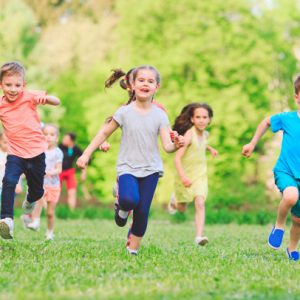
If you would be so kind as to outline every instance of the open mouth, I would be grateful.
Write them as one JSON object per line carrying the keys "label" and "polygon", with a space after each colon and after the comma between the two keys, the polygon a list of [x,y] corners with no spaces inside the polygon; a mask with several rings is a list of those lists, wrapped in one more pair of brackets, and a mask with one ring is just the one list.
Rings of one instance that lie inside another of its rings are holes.
{"label": "open mouth", "polygon": [[139,90],[144,93],[148,93],[150,90],[148,88],[144,88]]}

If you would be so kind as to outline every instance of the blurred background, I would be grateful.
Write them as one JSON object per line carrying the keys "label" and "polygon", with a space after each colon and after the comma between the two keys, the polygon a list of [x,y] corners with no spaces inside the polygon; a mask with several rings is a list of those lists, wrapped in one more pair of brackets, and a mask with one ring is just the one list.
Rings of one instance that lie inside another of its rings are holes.
{"label": "blurred background", "polygon": [[[190,0],[181,1],[165,0],[0,0],[0,65],[7,61],[17,60],[23,63],[27,71],[27,88],[46,90],[60,97],[62,104],[59,108],[42,107],[40,111],[41,121],[59,124],[61,135],[69,131],[74,131],[78,137],[77,143],[84,148],[104,122],[127,98],[127,93],[117,84],[110,89],[104,89],[104,82],[114,68],[121,68],[125,71],[142,64],[154,65],[162,75],[162,86],[155,99],[165,106],[172,124],[184,105],[194,101],[207,102],[213,107],[215,115],[210,127],[210,144],[219,151],[219,158],[208,158],[209,174],[209,197],[207,203],[208,218],[228,220],[242,214],[245,222],[251,214],[260,222],[265,222],[268,212],[275,212],[279,197],[273,182],[272,169],[280,149],[281,136],[268,133],[259,144],[252,158],[247,160],[241,156],[242,146],[249,141],[262,118],[281,111],[296,109],[293,100],[293,79],[299,71],[300,49],[300,2],[296,0],[212,0],[208,1]],[[114,201],[111,191],[116,176],[115,167],[120,138],[120,131],[109,140],[113,148],[107,153],[96,152],[88,171],[88,179],[79,189],[80,206],[109,205]],[[154,201],[154,207],[162,207],[167,203],[173,190],[174,156],[162,153],[166,175],[161,179]]]}

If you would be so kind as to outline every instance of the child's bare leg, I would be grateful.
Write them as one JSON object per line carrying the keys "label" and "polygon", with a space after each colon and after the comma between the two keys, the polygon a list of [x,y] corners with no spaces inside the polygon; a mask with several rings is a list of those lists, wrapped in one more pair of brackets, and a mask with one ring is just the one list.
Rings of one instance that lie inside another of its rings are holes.
{"label": "child's bare leg", "polygon": [[299,195],[298,190],[296,187],[287,187],[283,192],[283,196],[278,208],[278,211],[276,223],[275,227],[280,229],[284,229],[287,217],[290,212],[291,208],[297,203]]}
{"label": "child's bare leg", "polygon": [[292,216],[292,225],[290,231],[290,241],[288,245],[288,248],[289,252],[296,251],[298,243],[300,239],[300,218],[298,218],[293,215]]}
{"label": "child's bare leg", "polygon": [[44,199],[43,198],[37,201],[36,202],[34,209],[31,215],[33,220],[41,218],[40,217],[43,206]]}
{"label": "child's bare leg", "polygon": [[76,207],[76,198],[77,194],[76,192],[76,188],[73,188],[68,190],[68,205],[71,210],[74,210]]}
{"label": "child's bare leg", "polygon": [[56,203],[52,202],[48,202],[47,205],[47,227],[48,231],[52,231],[54,227],[55,217],[55,211]]}
{"label": "child's bare leg", "polygon": [[203,233],[204,229],[205,219],[205,200],[203,197],[199,196],[198,195],[195,199],[195,221],[196,233],[196,237],[201,237]]}
{"label": "child's bare leg", "polygon": [[138,237],[132,234],[130,236],[130,243],[129,248],[132,250],[138,250],[140,247],[142,239],[142,237]]}
{"label": "child's bare leg", "polygon": [[176,207],[177,205],[177,210],[181,213],[185,213],[187,207],[187,203],[177,203]]}

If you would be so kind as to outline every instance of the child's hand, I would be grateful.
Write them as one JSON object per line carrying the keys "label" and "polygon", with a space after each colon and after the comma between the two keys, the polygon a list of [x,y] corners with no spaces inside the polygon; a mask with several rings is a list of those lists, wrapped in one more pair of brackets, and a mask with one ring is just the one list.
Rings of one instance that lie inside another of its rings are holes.
{"label": "child's hand", "polygon": [[187,177],[183,177],[181,180],[184,186],[186,187],[190,187],[192,185],[192,181],[188,178]]}
{"label": "child's hand", "polygon": [[253,144],[249,143],[249,144],[244,145],[242,149],[242,155],[248,158],[250,157],[255,147]]}
{"label": "child's hand", "polygon": [[215,157],[218,155],[218,151],[217,150],[212,148],[210,151],[212,156]]}
{"label": "child's hand", "polygon": [[176,148],[178,149],[184,146],[185,144],[184,137],[182,135],[178,135],[177,131],[176,134],[177,132],[177,136],[174,137],[174,143]]}
{"label": "child's hand", "polygon": [[102,143],[99,147],[99,150],[105,152],[109,151],[110,147],[111,147],[109,143],[105,141],[106,142]]}
{"label": "child's hand", "polygon": [[41,94],[40,94],[36,96],[34,100],[35,100],[36,104],[40,104],[45,105],[47,102],[47,95]]}
{"label": "child's hand", "polygon": [[15,193],[18,194],[20,194],[22,191],[22,186],[19,184],[17,184],[15,189]]}
{"label": "child's hand", "polygon": [[177,131],[175,131],[171,130],[170,133],[170,137],[172,142],[174,143],[175,139],[175,137],[178,137],[178,135]]}
{"label": "child's hand", "polygon": [[80,169],[85,169],[88,163],[89,159],[89,157],[87,155],[83,154],[78,158],[78,160],[76,162],[77,167],[82,168]]}

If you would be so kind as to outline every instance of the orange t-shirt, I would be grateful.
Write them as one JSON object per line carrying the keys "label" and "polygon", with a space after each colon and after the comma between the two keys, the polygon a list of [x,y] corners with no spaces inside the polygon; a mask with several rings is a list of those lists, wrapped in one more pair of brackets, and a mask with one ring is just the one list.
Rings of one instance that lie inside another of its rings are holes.
{"label": "orange t-shirt", "polygon": [[0,109],[0,117],[8,143],[8,153],[23,158],[32,158],[44,152],[47,148],[46,140],[42,131],[39,118],[37,112],[37,105],[34,100],[35,96],[41,94],[47,94],[42,91],[26,91],[24,90],[21,96],[15,102],[8,102],[3,95],[1,98]]}

